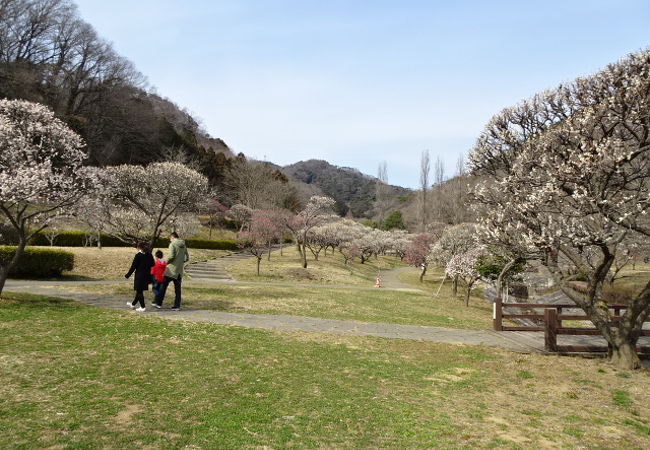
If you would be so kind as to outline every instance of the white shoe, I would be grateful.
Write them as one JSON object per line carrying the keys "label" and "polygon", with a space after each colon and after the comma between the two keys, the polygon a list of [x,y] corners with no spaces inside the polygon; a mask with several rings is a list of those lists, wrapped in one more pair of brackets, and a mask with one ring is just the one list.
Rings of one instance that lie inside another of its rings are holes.
{"label": "white shoe", "polygon": [[126,305],[133,309],[134,308],[136,307],[130,302],[128,301],[127,300]]}
{"label": "white shoe", "polygon": [[145,312],[146,310],[147,309],[143,307],[139,307],[134,310],[137,312]]}

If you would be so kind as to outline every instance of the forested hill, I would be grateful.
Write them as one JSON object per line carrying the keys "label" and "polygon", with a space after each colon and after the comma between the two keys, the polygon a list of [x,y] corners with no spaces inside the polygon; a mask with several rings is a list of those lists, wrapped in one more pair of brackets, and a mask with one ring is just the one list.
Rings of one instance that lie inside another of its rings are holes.
{"label": "forested hill", "polygon": [[[313,159],[286,166],[281,170],[289,177],[304,183],[316,186],[325,194],[335,199],[337,211],[340,215],[345,215],[349,212],[355,217],[372,217],[376,193],[376,178],[363,174],[354,168],[339,167],[322,160]],[[387,197],[392,198],[407,196],[412,192],[408,189],[396,186],[387,186]]]}
{"label": "forested hill", "polygon": [[0,98],[23,99],[47,105],[64,121],[84,138],[89,152],[89,164],[102,166],[126,163],[143,164],[163,159],[192,160],[215,182],[221,176],[218,169],[231,154],[223,140],[213,138],[200,128],[198,121],[190,114],[170,101],[152,92],[142,75],[130,61],[118,54],[110,43],[98,36],[94,28],[80,17],[74,3],[69,0],[0,0]]}

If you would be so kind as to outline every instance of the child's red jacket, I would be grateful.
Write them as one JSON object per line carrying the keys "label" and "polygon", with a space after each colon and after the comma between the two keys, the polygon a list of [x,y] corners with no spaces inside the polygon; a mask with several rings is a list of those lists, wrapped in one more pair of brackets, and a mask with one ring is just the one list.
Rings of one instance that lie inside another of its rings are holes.
{"label": "child's red jacket", "polygon": [[164,278],[164,273],[167,266],[167,265],[166,261],[160,259],[156,259],[154,265],[151,269],[151,273],[153,276],[155,281],[160,283],[163,282]]}

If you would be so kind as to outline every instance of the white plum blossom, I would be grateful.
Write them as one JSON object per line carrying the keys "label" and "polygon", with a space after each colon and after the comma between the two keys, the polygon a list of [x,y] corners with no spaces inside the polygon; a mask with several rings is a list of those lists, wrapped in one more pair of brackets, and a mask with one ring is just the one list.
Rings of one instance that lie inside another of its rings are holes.
{"label": "white plum blossom", "polygon": [[0,261],[0,294],[10,269],[17,261],[30,237],[47,227],[52,220],[67,213],[69,209],[93,187],[92,171],[83,168],[82,163],[86,157],[83,140],[54,115],[47,106],[20,100],[0,100],[0,213],[16,232],[18,239],[17,251],[11,261]]}
{"label": "white plum blossom", "polygon": [[[650,313],[650,282],[630,302],[621,321],[613,321],[602,287],[616,260],[632,241],[650,237],[650,65],[650,51],[642,51],[608,66],[600,72],[538,95],[514,107],[505,109],[489,122],[470,154],[470,168],[484,179],[473,192],[474,202],[482,216],[482,224],[488,239],[497,244],[509,241],[523,248],[535,247],[562,290],[583,309],[608,342],[612,361],[622,367],[635,368],[641,365],[634,349],[643,322]],[[573,281],[577,276],[586,277],[587,289],[579,289]]]}
{"label": "white plum blossom", "polygon": [[480,277],[477,267],[480,257],[485,254],[485,249],[479,246],[471,249],[464,252],[453,255],[446,265],[445,270],[446,276],[453,279],[458,279],[462,280],[466,288],[464,299],[465,299],[465,305],[468,306],[471,290],[474,284]]}
{"label": "white plum blossom", "polygon": [[310,231],[315,227],[330,221],[335,217],[332,212],[335,202],[332,198],[323,196],[312,196],[304,208],[296,215],[286,215],[284,222],[285,226],[291,233],[294,237],[301,255],[303,268],[307,268],[307,260],[306,247]]}
{"label": "white plum blossom", "polygon": [[151,163],[147,167],[124,165],[106,168],[101,177],[101,195],[108,200],[106,210],[108,231],[124,241],[131,242],[148,239],[151,247],[153,247],[165,224],[171,226],[170,221],[180,213],[186,213],[198,210],[209,191],[207,178],[195,170],[176,162]]}

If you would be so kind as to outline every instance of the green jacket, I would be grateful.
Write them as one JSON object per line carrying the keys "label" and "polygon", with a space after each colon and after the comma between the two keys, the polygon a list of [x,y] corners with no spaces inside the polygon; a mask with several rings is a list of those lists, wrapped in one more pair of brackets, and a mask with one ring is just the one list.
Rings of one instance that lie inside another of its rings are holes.
{"label": "green jacket", "polygon": [[184,273],[184,265],[189,259],[189,255],[184,240],[181,239],[171,240],[169,247],[169,251],[167,259],[167,266],[163,276],[174,278],[176,278]]}

